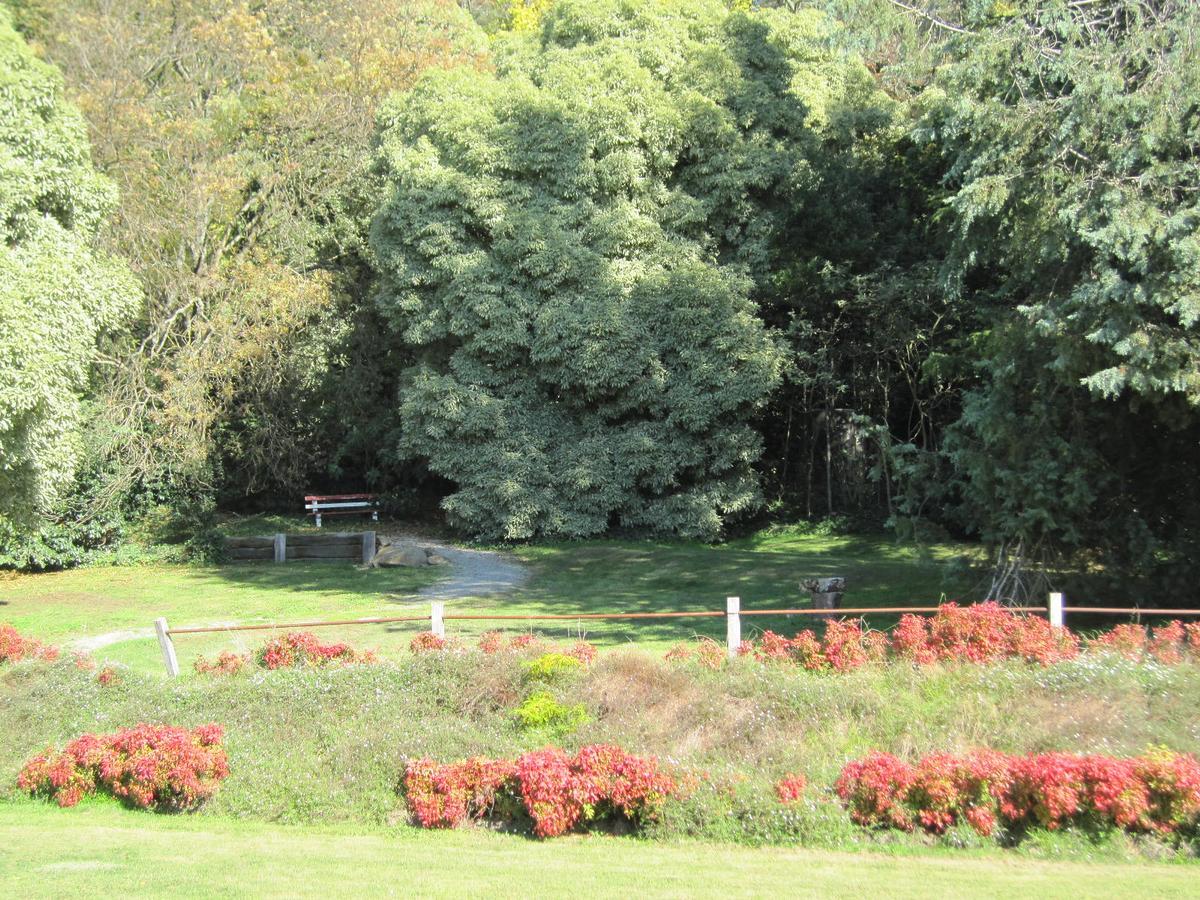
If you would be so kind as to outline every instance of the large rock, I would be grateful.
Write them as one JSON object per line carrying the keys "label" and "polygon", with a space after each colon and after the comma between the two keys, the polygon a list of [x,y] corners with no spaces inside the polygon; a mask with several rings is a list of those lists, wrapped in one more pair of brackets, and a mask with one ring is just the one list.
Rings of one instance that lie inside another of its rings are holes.
{"label": "large rock", "polygon": [[415,545],[387,545],[377,552],[371,564],[374,567],[417,567],[429,565],[429,555],[427,551]]}

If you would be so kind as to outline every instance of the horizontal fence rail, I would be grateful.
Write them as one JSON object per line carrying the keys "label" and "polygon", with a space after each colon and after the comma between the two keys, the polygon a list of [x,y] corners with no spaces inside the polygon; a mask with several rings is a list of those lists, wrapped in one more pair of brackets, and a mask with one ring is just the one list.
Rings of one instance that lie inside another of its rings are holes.
{"label": "horizontal fence rail", "polygon": [[[828,619],[851,615],[936,614],[943,606],[861,607],[828,609],[802,608],[741,610],[739,597],[727,597],[725,610],[556,614],[445,614],[443,601],[432,601],[430,614],[262,624],[170,628],[165,618],[156,619],[154,625],[168,674],[177,677],[179,669],[172,638],[179,635],[381,624],[409,622],[430,622],[429,630],[439,637],[445,638],[445,621],[498,621],[660,620],[690,618],[725,618],[727,623],[727,650],[731,658],[735,657],[741,641],[741,616],[802,616]],[[1051,625],[1062,628],[1066,613],[1130,616],[1200,616],[1200,610],[1190,609],[1175,610],[1076,606],[1065,605],[1062,593],[1050,593],[1046,606],[1011,606],[1004,609],[1015,613],[1048,614]]]}
{"label": "horizontal fence rail", "polygon": [[1188,616],[1200,616],[1200,610],[1190,609],[1169,609],[1165,610],[1155,609],[1127,608],[1065,606],[1063,611],[1071,613],[1122,615],[1136,617],[1143,615]]}
{"label": "horizontal fence rail", "polygon": [[417,621],[425,621],[429,619],[428,615],[364,618],[344,620],[327,620],[306,622],[241,625],[170,628],[166,631],[170,636],[187,634],[214,633],[238,631],[271,630],[339,626]]}

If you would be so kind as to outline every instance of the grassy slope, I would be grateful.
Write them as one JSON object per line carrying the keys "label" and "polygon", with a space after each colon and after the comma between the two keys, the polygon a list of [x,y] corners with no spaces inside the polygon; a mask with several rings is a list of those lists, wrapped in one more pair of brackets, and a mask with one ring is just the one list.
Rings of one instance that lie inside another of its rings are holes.
{"label": "grassy slope", "polygon": [[[725,596],[739,594],[745,608],[807,605],[807,596],[797,588],[800,578],[838,574],[850,579],[847,603],[866,606],[929,603],[966,587],[949,562],[970,559],[972,548],[947,546],[919,550],[879,538],[817,536],[785,531],[764,533],[719,546],[679,542],[596,541],[523,547],[514,552],[531,569],[530,581],[512,596],[451,601],[447,612],[520,614],[723,609]],[[426,613],[429,605],[414,598],[417,588],[448,576],[447,570],[364,570],[346,563],[309,562],[285,565],[96,567],[60,573],[9,578],[0,582],[0,618],[39,638],[56,641],[121,630],[146,630],[156,616],[165,615],[173,625],[296,621]],[[621,623],[570,620],[533,625],[538,630],[561,639],[581,633],[603,645],[632,641],[660,648],[697,634],[723,637],[722,619],[683,619]],[[327,630],[322,635],[400,654],[417,626],[391,625]],[[267,636],[259,632],[181,638],[177,645],[182,664],[188,668],[195,656],[227,648],[241,651],[259,645]],[[116,643],[97,655],[152,672],[160,668],[157,646],[149,637]],[[243,533],[311,529],[303,520],[257,519],[230,523],[228,530]],[[449,622],[449,631],[469,641],[488,628],[524,629],[521,623]],[[791,633],[804,625],[798,619],[745,618],[745,631],[769,628]],[[366,523],[349,521],[347,529],[366,527]],[[893,618],[879,616],[876,625],[888,625]]]}
{"label": "grassy slope", "polygon": [[302,829],[180,817],[155,817],[97,804],[65,811],[39,804],[0,805],[0,878],[12,896],[139,895],[204,896],[385,896],[528,896],[533,887],[540,896],[779,896],[1000,897],[1035,894],[1040,897],[1194,896],[1196,870],[1192,866],[1083,864],[1004,858],[996,854],[947,854],[920,858],[775,849],[748,849],[697,844],[658,845],[611,838],[570,839],[547,843],[479,832],[350,831],[344,828]]}
{"label": "grassy slope", "polygon": [[[545,686],[530,682],[520,659],[511,655],[437,654],[401,658],[397,663],[315,671],[293,670],[170,682],[156,675],[125,674],[119,686],[103,687],[68,660],[51,666],[27,662],[0,668],[0,796],[12,795],[19,766],[34,752],[84,733],[147,721],[192,725],[213,721],[225,724],[232,776],[200,814],[311,824],[343,820],[374,826],[405,815],[395,788],[407,758],[461,759],[471,755],[508,756],[555,741],[570,750],[587,743],[613,743],[709,772],[718,784],[736,788],[729,797],[706,788],[668,814],[657,831],[665,837],[690,835],[749,842],[798,841],[828,849],[852,848],[865,840],[831,799],[830,788],[844,762],[876,748],[906,756],[983,746],[1014,752],[1060,749],[1133,755],[1158,742],[1184,752],[1200,753],[1200,668],[1189,664],[1168,668],[1092,658],[1047,669],[1023,664],[937,668],[919,671],[901,666],[834,676],[748,662],[717,672],[665,663],[642,652],[608,651],[591,669],[548,686],[565,704],[583,703],[593,721],[559,738],[520,731],[511,712],[526,695]],[[773,798],[773,781],[796,770],[810,778],[809,804],[785,810]]]}

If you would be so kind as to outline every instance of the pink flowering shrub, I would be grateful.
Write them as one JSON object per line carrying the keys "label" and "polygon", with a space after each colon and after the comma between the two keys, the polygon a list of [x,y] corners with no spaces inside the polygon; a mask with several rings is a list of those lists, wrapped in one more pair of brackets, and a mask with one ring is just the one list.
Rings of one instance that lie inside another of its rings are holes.
{"label": "pink flowering shrub", "polygon": [[1070,824],[1092,827],[1115,827],[1130,831],[1166,833],[1195,830],[1200,812],[1200,765],[1194,757],[1158,749],[1136,759],[1062,753],[1011,756],[983,749],[963,755],[940,753],[928,755],[913,766],[881,752],[846,765],[834,789],[858,825],[940,833],[963,821],[984,836],[991,835],[999,821],[1013,828],[1041,827],[1052,831]]}
{"label": "pink flowering shrub", "polygon": [[58,659],[59,651],[57,647],[45,644],[35,639],[23,636],[10,624],[0,624],[0,663],[15,662],[25,659],[36,659],[46,661],[52,661]]}
{"label": "pink flowering shrub", "polygon": [[1174,665],[1189,659],[1200,661],[1200,622],[1185,624],[1177,619],[1151,629],[1139,624],[1122,624],[1092,639],[1088,648],[1116,653],[1133,661],[1152,659],[1165,665]]}
{"label": "pink flowering shrub", "polygon": [[[928,619],[912,614],[903,615],[890,636],[886,632],[865,630],[860,621],[834,620],[827,622],[820,638],[811,628],[800,631],[792,639],[768,630],[755,641],[743,641],[736,652],[760,662],[788,662],[812,671],[849,672],[897,658],[923,666],[943,661],[985,663],[1012,658],[1048,665],[1078,656],[1079,639],[1065,629],[1055,629],[1043,618],[1017,614],[992,601],[963,608],[949,602]],[[720,668],[726,660],[722,646],[708,638],[700,638],[694,652],[686,645],[677,645],[665,657],[673,661],[694,659],[711,668]],[[1169,632],[1170,640],[1183,641],[1184,633]],[[1200,628],[1193,637],[1200,647]]]}
{"label": "pink flowering shrub", "polygon": [[879,752],[873,752],[863,759],[849,763],[843,769],[835,785],[835,792],[848,808],[852,821],[865,827],[889,827],[909,831],[913,826],[912,815],[903,803],[915,777],[914,768],[890,754]]}
{"label": "pink flowering shrub", "polygon": [[1121,624],[1089,641],[1089,648],[1101,649],[1114,652],[1134,661],[1140,661],[1144,654],[1147,642],[1147,635],[1145,627],[1137,624]]}
{"label": "pink flowering shrub", "polygon": [[540,837],[558,836],[590,823],[617,815],[638,825],[653,818],[676,789],[675,779],[661,770],[655,758],[634,756],[612,745],[591,745],[570,756],[556,747],[526,753],[512,761],[475,758],[458,763],[439,764],[427,759],[409,762],[402,782],[409,807],[418,823],[429,828],[454,827],[468,820],[488,818],[511,819],[521,811],[529,817],[534,834]]}
{"label": "pink flowering shrub", "polygon": [[965,607],[950,603],[940,606],[937,613],[928,619],[912,615],[903,616],[892,641],[896,654],[923,666],[938,661],[991,662],[1006,658],[1019,658],[1046,665],[1078,656],[1079,640],[1066,629],[1054,629],[1046,619],[1014,613],[997,603],[990,601]]}
{"label": "pink flowering shrub", "polygon": [[290,632],[282,636],[271,639],[255,653],[255,660],[259,666],[271,670],[294,667],[312,667],[336,664],[371,663],[378,661],[374,651],[359,651],[344,643],[323,644],[311,632]]}
{"label": "pink flowering shrub", "polygon": [[414,636],[410,642],[409,649],[413,654],[440,651],[450,648],[450,644],[444,637],[440,637],[431,631],[423,631]]}
{"label": "pink flowering shrub", "polygon": [[490,655],[503,651],[506,647],[502,633],[498,631],[488,631],[483,634],[478,643],[478,648],[484,653]]}
{"label": "pink flowering shrub", "polygon": [[807,778],[801,773],[792,773],[785,776],[776,783],[775,788],[776,795],[780,802],[786,804],[795,803],[802,799],[807,786]]}
{"label": "pink flowering shrub", "polygon": [[230,651],[222,651],[213,662],[202,656],[197,658],[194,662],[193,667],[198,674],[217,675],[235,675],[241,672],[249,662],[249,656],[245,654],[237,654]]}
{"label": "pink flowering shrub", "polygon": [[67,744],[61,751],[50,748],[28,760],[18,776],[17,787],[34,795],[52,798],[62,807],[74,806],[85,796],[102,789],[136,807],[177,810],[194,808],[210,796],[228,773],[227,756],[221,744],[224,729],[213,723],[192,729],[161,725],[140,724],[108,735],[85,734]]}

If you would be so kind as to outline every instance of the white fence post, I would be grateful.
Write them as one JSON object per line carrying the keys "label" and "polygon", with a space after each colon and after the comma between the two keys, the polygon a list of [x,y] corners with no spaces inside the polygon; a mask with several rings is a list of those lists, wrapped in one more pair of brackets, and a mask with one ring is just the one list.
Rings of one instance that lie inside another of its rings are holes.
{"label": "white fence post", "polygon": [[155,629],[166,668],[169,676],[176,678],[179,674],[179,668],[174,647],[169,632],[167,621],[164,616],[155,620]]}
{"label": "white fence post", "polygon": [[372,562],[375,555],[376,539],[376,532],[372,530],[363,532],[362,541],[362,563],[367,566]]}
{"label": "white fence post", "polygon": [[1064,627],[1065,618],[1064,601],[1064,595],[1060,592],[1051,592],[1049,595],[1049,601],[1048,606],[1050,623],[1053,627],[1060,628]]}
{"label": "white fence post", "polygon": [[276,533],[274,537],[274,559],[275,563],[284,563],[286,560],[286,533]]}
{"label": "white fence post", "polygon": [[439,638],[445,638],[445,631],[443,615],[444,611],[444,602],[440,601],[433,601],[431,604],[431,632]]}
{"label": "white fence post", "polygon": [[727,597],[726,613],[727,629],[727,645],[728,655],[730,659],[736,658],[741,641],[740,616],[740,597]]}

